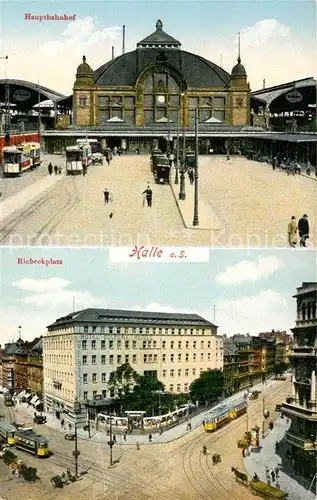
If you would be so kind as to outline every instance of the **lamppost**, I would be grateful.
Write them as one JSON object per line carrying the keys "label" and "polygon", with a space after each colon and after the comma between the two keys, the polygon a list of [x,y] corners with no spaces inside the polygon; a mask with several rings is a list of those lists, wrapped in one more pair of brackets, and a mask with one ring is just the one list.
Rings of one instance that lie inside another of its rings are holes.
{"label": "lamppost", "polygon": [[181,162],[180,179],[180,187],[179,198],[180,200],[184,200],[186,199],[185,186],[185,161],[186,139],[186,131],[185,126],[186,128],[185,117],[185,94],[183,93],[180,95],[182,96],[183,112],[183,123],[182,144],[182,158]]}
{"label": "lamppost", "polygon": [[113,439],[112,428],[112,417],[110,413],[110,427],[109,440],[107,444],[109,445],[110,453],[110,467],[114,466],[113,465],[113,454],[112,452],[113,446],[115,443]]}
{"label": "lamppost", "polygon": [[77,415],[81,413],[81,405],[76,396],[74,403],[74,407],[75,423],[74,422],[75,428],[75,449],[72,453],[75,459],[75,476],[77,479],[78,475],[78,460],[80,453],[80,451],[78,451],[78,446],[77,427]]}
{"label": "lamppost", "polygon": [[193,226],[198,226],[199,224],[198,200],[198,159],[199,151],[198,146],[199,148],[198,139],[198,107],[196,107],[195,110],[195,181],[194,202],[194,209]]}
{"label": "lamppost", "polygon": [[180,151],[179,146],[179,135],[180,117],[180,106],[178,107],[177,124],[177,146],[176,153],[175,172],[175,179],[174,183],[177,184],[179,183],[178,171],[179,167],[179,155]]}
{"label": "lamppost", "polygon": [[[162,417],[161,416],[161,395],[164,394],[164,391],[159,390],[155,392],[158,394],[159,398],[159,417]],[[159,425],[160,434],[162,433],[162,429],[161,418],[160,418]]]}

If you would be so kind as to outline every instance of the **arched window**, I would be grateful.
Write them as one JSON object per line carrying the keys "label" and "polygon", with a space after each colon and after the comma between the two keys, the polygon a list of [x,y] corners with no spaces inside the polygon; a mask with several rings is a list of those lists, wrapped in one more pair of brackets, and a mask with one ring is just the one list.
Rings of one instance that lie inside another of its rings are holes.
{"label": "arched window", "polygon": [[154,72],[149,74],[143,86],[144,100],[143,98],[144,112],[144,123],[147,124],[158,122],[168,122],[166,121],[177,123],[180,103],[180,87],[174,78],[167,72]]}

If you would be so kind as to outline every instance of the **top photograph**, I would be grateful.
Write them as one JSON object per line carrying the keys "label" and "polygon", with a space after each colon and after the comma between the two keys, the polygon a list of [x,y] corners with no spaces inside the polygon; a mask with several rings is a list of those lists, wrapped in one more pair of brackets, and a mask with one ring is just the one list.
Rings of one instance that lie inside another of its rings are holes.
{"label": "top photograph", "polygon": [[225,248],[317,248],[317,216],[316,19],[316,1],[176,1],[117,1],[113,2],[2,2],[0,66],[0,246],[128,247],[138,245]]}

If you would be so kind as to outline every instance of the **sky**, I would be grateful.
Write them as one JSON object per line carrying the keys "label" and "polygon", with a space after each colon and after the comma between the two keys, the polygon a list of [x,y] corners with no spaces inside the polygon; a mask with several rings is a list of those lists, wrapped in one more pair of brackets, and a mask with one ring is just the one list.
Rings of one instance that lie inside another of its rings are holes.
{"label": "sky", "polygon": [[[69,1],[52,0],[30,1],[1,0],[0,5],[0,57],[9,56],[8,61],[0,60],[0,75],[35,82],[66,95],[71,95],[77,67],[81,62],[84,54],[94,70],[111,59],[111,48],[114,44],[116,57],[122,53],[122,26],[126,25],[126,52],[135,50],[137,43],[155,30],[156,21],[160,18],[163,23],[163,30],[181,42],[183,50],[195,53],[208,59],[230,72],[236,62],[238,33],[241,32],[241,53],[252,91],[261,88],[265,78],[267,87],[282,83],[316,75],[316,0],[237,0],[233,1],[225,0],[181,0],[165,1],[161,0]],[[25,13],[37,16],[48,14],[62,16],[75,16],[75,21],[34,21],[25,19]]]}
{"label": "sky", "polygon": [[[294,327],[296,318],[296,302],[292,296],[303,281],[316,281],[316,252],[308,250],[211,250],[208,262],[175,264],[158,262],[154,263],[140,262],[119,263],[109,262],[109,249],[25,248],[0,248],[2,267],[2,287],[0,327],[0,344],[17,339],[19,324],[24,341],[46,334],[46,327],[60,317],[72,312],[90,307],[152,311],[193,313],[198,314],[219,326],[219,334],[249,333],[256,335],[260,332],[273,330],[287,330]],[[33,259],[58,259],[63,262],[59,265],[44,265],[18,264],[18,258]]]}

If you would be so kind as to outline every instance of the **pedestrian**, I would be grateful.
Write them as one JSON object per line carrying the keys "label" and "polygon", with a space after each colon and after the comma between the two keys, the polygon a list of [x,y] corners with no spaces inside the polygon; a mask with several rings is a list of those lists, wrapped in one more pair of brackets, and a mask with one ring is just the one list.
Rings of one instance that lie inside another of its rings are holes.
{"label": "pedestrian", "polygon": [[274,470],[271,470],[271,473],[272,481],[275,482],[275,474]]}
{"label": "pedestrian", "polygon": [[275,485],[276,488],[279,489],[280,489],[280,483],[277,481]]}
{"label": "pedestrian", "polygon": [[118,147],[118,156],[121,156],[122,152],[122,151],[121,147]]}
{"label": "pedestrian", "polygon": [[107,188],[104,190],[104,200],[105,204],[108,204],[109,202],[109,192]]}
{"label": "pedestrian", "polygon": [[205,421],[203,419],[202,424],[204,427],[205,425]]}
{"label": "pedestrian", "polygon": [[109,167],[110,165],[110,155],[108,151],[106,153],[106,161],[108,165]]}
{"label": "pedestrian", "polygon": [[269,470],[268,466],[265,467],[266,477],[269,478]]}
{"label": "pedestrian", "polygon": [[62,173],[62,168],[60,165],[58,169],[59,175],[63,174]]}
{"label": "pedestrian", "polygon": [[290,246],[291,247],[295,248],[297,243],[297,228],[296,217],[294,216],[293,215],[290,222],[289,222],[287,230],[288,234],[288,242]]}
{"label": "pedestrian", "polygon": [[138,146],[136,149],[136,154],[139,155],[140,154],[140,150]]}
{"label": "pedestrian", "polygon": [[309,239],[309,225],[308,218],[307,214],[304,214],[302,218],[298,221],[298,230],[300,238],[300,246],[302,247],[306,247],[306,240]]}
{"label": "pedestrian", "polygon": [[50,162],[48,166],[48,169],[49,175],[52,175],[53,170],[53,166],[51,162]]}
{"label": "pedestrian", "polygon": [[152,440],[152,434],[149,434],[149,441],[151,444]]}
{"label": "pedestrian", "polygon": [[137,450],[140,450],[140,445],[138,441],[136,444]]}
{"label": "pedestrian", "polygon": [[87,165],[83,165],[83,176],[86,176],[87,174]]}
{"label": "pedestrian", "polygon": [[124,441],[126,441],[127,440],[126,431],[123,436]]}
{"label": "pedestrian", "polygon": [[152,207],[152,195],[153,197],[152,189],[151,191],[149,184],[147,188],[143,193],[142,191],[142,195],[145,195],[148,207]]}
{"label": "pedestrian", "polygon": [[116,436],[117,435],[113,434],[113,439],[112,439],[114,443],[118,442],[116,440]]}
{"label": "pedestrian", "polygon": [[277,465],[275,468],[275,473],[277,479],[279,475],[279,468]]}
{"label": "pedestrian", "polygon": [[54,167],[54,172],[56,176],[58,173],[58,167],[56,164]]}

